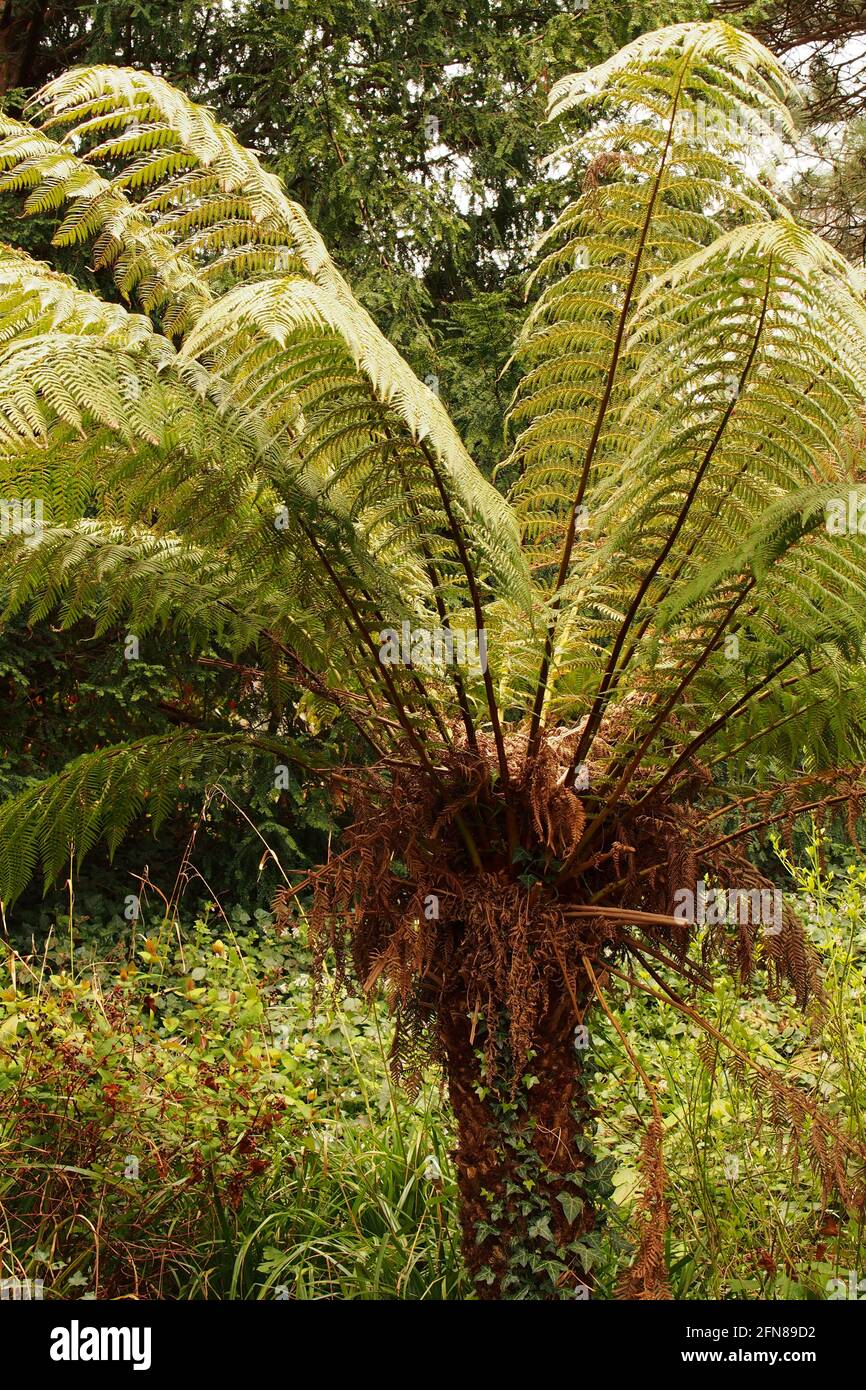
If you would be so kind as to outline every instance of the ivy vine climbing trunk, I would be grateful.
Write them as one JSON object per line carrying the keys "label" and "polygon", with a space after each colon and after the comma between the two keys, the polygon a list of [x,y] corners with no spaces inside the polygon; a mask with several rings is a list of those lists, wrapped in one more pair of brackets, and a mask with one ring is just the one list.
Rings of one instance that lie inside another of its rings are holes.
{"label": "ivy vine climbing trunk", "polygon": [[456,1158],[464,1258],[480,1299],[525,1298],[548,1300],[586,1296],[592,1284],[591,1271],[603,1184],[593,1170],[591,1143],[593,1112],[587,1095],[588,1053],[576,1047],[574,1014],[569,998],[552,1000],[540,1022],[528,1069],[514,1078],[506,1026],[501,1027],[492,1043],[467,1011],[464,998],[453,998],[439,1012],[439,1027],[451,1102],[459,1130]]}

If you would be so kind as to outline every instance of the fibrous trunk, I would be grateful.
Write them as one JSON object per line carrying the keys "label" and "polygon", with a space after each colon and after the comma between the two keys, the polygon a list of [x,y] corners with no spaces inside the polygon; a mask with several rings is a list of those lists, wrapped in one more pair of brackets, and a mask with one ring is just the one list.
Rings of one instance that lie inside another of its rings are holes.
{"label": "fibrous trunk", "polygon": [[458,1127],[456,1158],[464,1257],[480,1298],[558,1299],[589,1296],[600,1183],[594,1178],[589,1140],[593,1116],[586,1092],[586,1056],[569,999],[554,1000],[540,1019],[529,1064],[518,1078],[513,1075],[506,1023],[501,1022],[496,1038],[487,1038],[483,1023],[469,1013],[462,999],[440,1008],[439,1027],[451,1101]]}

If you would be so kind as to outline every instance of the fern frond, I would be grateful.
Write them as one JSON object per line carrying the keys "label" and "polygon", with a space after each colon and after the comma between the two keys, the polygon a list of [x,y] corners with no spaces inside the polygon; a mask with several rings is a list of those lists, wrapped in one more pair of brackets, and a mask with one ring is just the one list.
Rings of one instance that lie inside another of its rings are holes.
{"label": "fern frond", "polygon": [[78,866],[98,842],[103,841],[112,855],[135,819],[145,814],[154,834],[176,804],[179,786],[195,771],[211,771],[216,778],[234,761],[249,762],[256,757],[311,767],[311,754],[292,741],[243,733],[215,733],[187,730],[104,748],[78,757],[57,773],[0,805],[0,900],[6,907],[19,895],[40,864],[46,888],[71,864]]}

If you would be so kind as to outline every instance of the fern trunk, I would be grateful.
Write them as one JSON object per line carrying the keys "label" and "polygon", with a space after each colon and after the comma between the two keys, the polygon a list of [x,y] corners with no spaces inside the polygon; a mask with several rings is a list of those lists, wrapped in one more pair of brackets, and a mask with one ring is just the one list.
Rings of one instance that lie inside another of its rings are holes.
{"label": "fern trunk", "polygon": [[440,1034],[445,1055],[450,1098],[458,1128],[456,1159],[464,1258],[479,1298],[552,1300],[589,1296],[601,1184],[592,1169],[591,1144],[593,1113],[586,1091],[586,1053],[576,1050],[574,1020],[569,1001],[559,999],[539,1021],[536,1042],[526,1069],[515,1082],[506,1030],[489,1047],[482,1028],[474,1032],[464,1002],[440,1013]]}

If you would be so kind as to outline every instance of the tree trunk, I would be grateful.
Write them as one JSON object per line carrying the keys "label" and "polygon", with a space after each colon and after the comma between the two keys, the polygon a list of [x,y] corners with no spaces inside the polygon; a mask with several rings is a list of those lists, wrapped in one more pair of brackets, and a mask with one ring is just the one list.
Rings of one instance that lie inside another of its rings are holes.
{"label": "tree trunk", "polygon": [[37,50],[45,27],[47,5],[34,0],[28,4],[22,3],[14,4],[7,0],[0,10],[0,94],[4,94],[12,88],[30,86],[33,80]]}
{"label": "tree trunk", "polygon": [[480,1299],[551,1299],[589,1296],[601,1184],[593,1174],[590,1142],[593,1114],[586,1095],[587,1051],[576,1048],[575,1023],[570,999],[555,999],[538,1024],[535,1046],[524,1074],[514,1084],[506,1027],[496,1039],[493,1080],[485,1076],[485,1036],[482,1025],[474,1038],[464,998],[440,1009],[439,1020],[451,1101],[458,1127],[456,1159],[464,1257]]}

